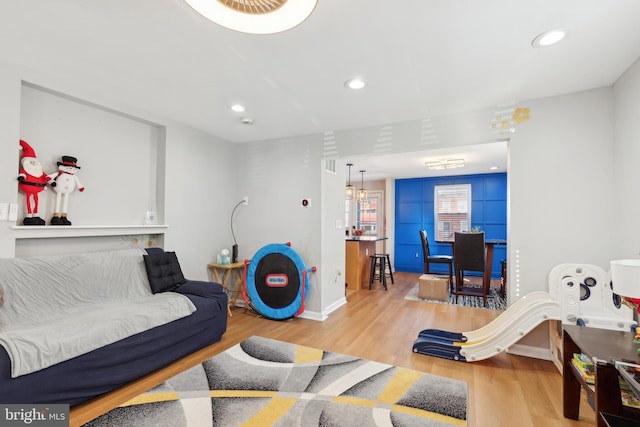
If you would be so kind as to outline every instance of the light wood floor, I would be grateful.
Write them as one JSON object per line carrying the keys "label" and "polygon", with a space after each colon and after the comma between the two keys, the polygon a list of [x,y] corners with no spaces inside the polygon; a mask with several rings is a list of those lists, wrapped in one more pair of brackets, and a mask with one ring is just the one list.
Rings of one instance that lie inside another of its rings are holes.
{"label": "light wood floor", "polygon": [[474,330],[489,322],[501,313],[495,311],[404,300],[404,297],[417,282],[419,275],[411,273],[394,273],[396,283],[385,292],[381,285],[372,290],[352,291],[347,296],[347,304],[334,312],[323,322],[298,318],[286,321],[274,321],[256,317],[255,313],[239,308],[233,309],[233,315],[229,320],[228,329],[219,345],[221,351],[253,335],[261,336],[346,354],[465,381],[469,384],[469,426],[482,427],[516,426],[520,427],[595,426],[595,415],[583,397],[579,421],[565,419],[562,414],[562,377],[552,362],[503,353],[488,360],[470,363],[452,361],[413,353],[412,345],[420,330],[430,328],[458,331]]}
{"label": "light wood floor", "polygon": [[221,341],[102,397],[73,408],[71,412],[70,427],[77,427],[167,379],[254,335],[270,338],[345,354],[465,381],[469,384],[469,400],[468,423],[469,427],[528,427],[595,426],[595,414],[587,403],[583,392],[579,421],[565,419],[562,415],[562,377],[551,362],[503,353],[484,361],[469,363],[453,361],[412,353],[412,345],[421,329],[433,328],[459,332],[474,330],[488,323],[501,313],[496,311],[404,300],[405,296],[417,282],[419,275],[411,273],[394,273],[396,283],[385,292],[380,284],[373,289],[350,292],[347,296],[348,303],[334,312],[323,322],[300,318],[284,321],[272,321],[257,316],[254,312],[239,308],[233,309],[233,315],[228,320],[228,329]]}

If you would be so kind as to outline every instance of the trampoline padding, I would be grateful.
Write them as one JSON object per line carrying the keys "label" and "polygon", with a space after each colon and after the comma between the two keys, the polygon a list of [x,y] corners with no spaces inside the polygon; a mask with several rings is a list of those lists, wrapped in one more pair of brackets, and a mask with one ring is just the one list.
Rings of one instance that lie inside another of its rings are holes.
{"label": "trampoline padding", "polygon": [[[303,304],[301,288],[304,279],[302,273],[305,269],[304,263],[298,254],[290,247],[284,244],[269,244],[260,249],[251,260],[247,271],[246,284],[246,292],[254,309],[266,317],[278,320],[292,318],[297,314]],[[304,294],[308,293],[310,283],[306,279]]]}

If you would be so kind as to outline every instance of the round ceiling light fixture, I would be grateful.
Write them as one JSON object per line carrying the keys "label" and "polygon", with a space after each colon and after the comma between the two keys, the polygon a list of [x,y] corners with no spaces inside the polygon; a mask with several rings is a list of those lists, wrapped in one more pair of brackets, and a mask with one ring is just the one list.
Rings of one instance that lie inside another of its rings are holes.
{"label": "round ceiling light fixture", "polygon": [[245,107],[243,105],[239,104],[234,104],[229,107],[232,111],[237,112],[243,112],[245,111]]}
{"label": "round ceiling light fixture", "polygon": [[344,84],[345,87],[349,89],[358,90],[364,88],[366,84],[363,79],[357,78],[352,78],[354,79],[347,80]]}
{"label": "round ceiling light fixture", "polygon": [[229,29],[250,34],[273,34],[288,30],[298,25],[308,18],[316,6],[318,0],[191,0],[184,1],[201,15],[213,22]]}
{"label": "round ceiling light fixture", "polygon": [[532,42],[532,46],[536,48],[545,47],[553,45],[559,42],[565,38],[567,34],[567,29],[563,28],[557,28],[550,30],[543,33],[534,38]]}

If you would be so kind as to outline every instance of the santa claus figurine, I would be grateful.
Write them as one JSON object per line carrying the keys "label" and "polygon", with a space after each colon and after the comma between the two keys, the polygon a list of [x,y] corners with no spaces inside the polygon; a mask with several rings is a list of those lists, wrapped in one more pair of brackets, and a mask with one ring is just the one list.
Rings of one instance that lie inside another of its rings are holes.
{"label": "santa claus figurine", "polygon": [[31,146],[25,140],[20,140],[20,145],[23,151],[21,162],[21,168],[17,178],[19,182],[18,186],[21,191],[25,193],[27,213],[23,221],[23,225],[36,226],[45,224],[44,220],[38,216],[39,193],[45,189],[45,185],[52,180],[45,174],[39,161],[36,157],[35,152]]}
{"label": "santa claus figurine", "polygon": [[51,180],[51,185],[56,193],[56,206],[55,211],[51,220],[51,225],[72,225],[67,217],[68,209],[68,196],[76,189],[82,193],[85,189],[75,174],[75,172],[81,168],[77,164],[77,158],[70,156],[62,156],[62,162],[57,162],[58,167],[58,171],[50,176]]}

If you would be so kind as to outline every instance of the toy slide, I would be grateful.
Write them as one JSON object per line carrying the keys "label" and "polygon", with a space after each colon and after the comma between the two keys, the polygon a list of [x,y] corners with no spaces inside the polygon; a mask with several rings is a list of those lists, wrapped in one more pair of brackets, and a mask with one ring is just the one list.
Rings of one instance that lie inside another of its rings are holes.
{"label": "toy slide", "polygon": [[630,330],[635,323],[633,319],[633,310],[621,303],[621,297],[613,292],[610,276],[606,271],[596,265],[564,263],[554,267],[549,274],[548,285],[549,292],[537,291],[522,297],[491,323],[474,331],[460,333],[431,329],[421,331],[413,346],[413,352],[450,359],[464,361],[473,361],[486,359],[506,350],[543,321],[550,320],[561,320],[563,324],[579,325],[614,330]]}
{"label": "toy slide", "polygon": [[546,292],[538,291],[522,297],[497,318],[488,324],[474,331],[458,333],[432,329],[426,329],[420,332],[413,346],[413,352],[454,360],[465,361],[476,361],[486,359],[506,350],[544,321],[561,319],[561,308],[559,302]]}

